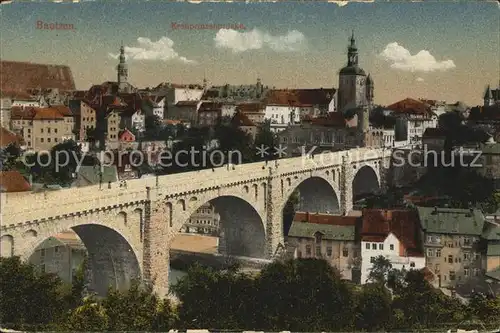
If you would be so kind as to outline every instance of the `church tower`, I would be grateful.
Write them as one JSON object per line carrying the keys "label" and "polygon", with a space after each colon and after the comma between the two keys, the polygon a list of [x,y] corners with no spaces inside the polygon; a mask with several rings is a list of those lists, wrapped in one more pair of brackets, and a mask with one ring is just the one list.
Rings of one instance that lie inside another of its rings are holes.
{"label": "church tower", "polygon": [[128,91],[128,70],[125,58],[124,45],[123,47],[123,43],[120,49],[119,63],[117,67],[117,76],[118,88],[119,92],[122,92],[127,93]]}
{"label": "church tower", "polygon": [[358,58],[358,51],[353,31],[348,48],[347,61],[347,66],[341,69],[339,75],[339,79],[338,98],[337,103],[339,112],[345,112],[350,109],[354,109],[367,104],[366,74],[363,69],[359,67]]}
{"label": "church tower", "polygon": [[488,86],[485,93],[484,98],[484,107],[493,105],[495,101],[494,100],[493,95],[489,84]]}

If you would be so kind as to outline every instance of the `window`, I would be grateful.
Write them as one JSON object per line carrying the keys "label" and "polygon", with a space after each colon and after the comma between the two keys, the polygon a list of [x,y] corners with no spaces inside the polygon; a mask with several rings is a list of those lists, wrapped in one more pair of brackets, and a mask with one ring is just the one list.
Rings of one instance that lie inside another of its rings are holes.
{"label": "window", "polygon": [[454,281],[456,277],[455,275],[455,271],[450,271],[449,274],[449,279],[452,281]]}
{"label": "window", "polygon": [[371,263],[374,263],[375,259],[375,257],[371,257],[370,260]]}
{"label": "window", "polygon": [[58,132],[56,127],[54,130],[54,133],[57,133]]}
{"label": "window", "polygon": [[372,250],[376,250],[377,248],[377,244],[376,243],[372,243]]}
{"label": "window", "polygon": [[315,235],[316,243],[321,243],[322,239],[322,234],[319,232],[318,231]]}
{"label": "window", "polygon": [[316,246],[316,256],[321,256],[322,252],[321,254],[321,246]]}
{"label": "window", "polygon": [[366,249],[369,250],[370,248],[370,243],[366,243]]}
{"label": "window", "polygon": [[470,246],[472,242],[471,243],[471,238],[467,237],[464,237],[464,243],[463,241],[464,246]]}
{"label": "window", "polygon": [[57,142],[58,142],[58,138],[55,138],[54,141]]}
{"label": "window", "polygon": [[441,249],[436,249],[436,257],[441,257]]}
{"label": "window", "polygon": [[297,258],[301,258],[302,257],[302,253],[303,252],[299,251],[297,253]]}
{"label": "window", "polygon": [[464,255],[464,260],[468,261],[469,260],[471,259],[471,254],[469,252],[465,252]]}
{"label": "window", "polygon": [[47,128],[47,133],[51,133],[51,129],[49,128]]}
{"label": "window", "polygon": [[383,244],[379,244],[379,250],[383,250],[384,248]]}
{"label": "window", "polygon": [[434,252],[433,249],[427,249],[427,255],[428,257],[432,257],[434,256]]}
{"label": "window", "polygon": [[450,255],[448,257],[448,263],[453,263],[453,257],[454,256]]}
{"label": "window", "polygon": [[54,252],[57,253],[61,252],[58,250],[60,250],[59,246],[55,246],[54,248]]}
{"label": "window", "polygon": [[41,128],[40,131],[42,133],[44,133],[43,128]]}
{"label": "window", "polygon": [[327,248],[327,256],[331,257],[332,255],[332,248],[333,247],[329,246]]}
{"label": "window", "polygon": [[45,264],[41,264],[40,266],[40,270],[43,274],[44,272],[45,274],[46,270]]}
{"label": "window", "polygon": [[44,138],[40,138],[40,142],[43,143],[44,142]]}
{"label": "window", "polygon": [[440,266],[441,265],[437,264],[435,266],[435,272],[438,273],[440,272]]}
{"label": "window", "polygon": [[51,138],[49,138],[48,137],[47,142],[51,142]]}
{"label": "window", "polygon": [[479,274],[479,269],[478,268],[474,268],[473,272],[474,270],[474,276],[476,276],[476,278]]}
{"label": "window", "polygon": [[465,268],[464,271],[464,275],[465,277],[469,277],[470,275],[469,269],[467,268]]}
{"label": "window", "polygon": [[410,262],[410,267],[415,267],[415,263],[414,262]]}
{"label": "window", "polygon": [[311,255],[311,246],[310,245],[306,245],[306,255],[309,255],[307,256]]}
{"label": "window", "polygon": [[348,250],[349,249],[345,248],[343,250],[343,257],[348,257]]}

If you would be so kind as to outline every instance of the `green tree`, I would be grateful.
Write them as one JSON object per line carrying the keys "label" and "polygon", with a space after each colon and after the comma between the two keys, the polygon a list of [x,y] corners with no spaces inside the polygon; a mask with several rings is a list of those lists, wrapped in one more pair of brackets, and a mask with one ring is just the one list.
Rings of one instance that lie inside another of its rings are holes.
{"label": "green tree", "polygon": [[254,145],[257,147],[264,147],[269,148],[267,152],[272,152],[268,155],[264,156],[255,155],[255,161],[266,160],[271,160],[276,157],[272,154],[277,146],[278,142],[276,135],[271,131],[270,126],[270,120],[265,120],[267,121],[259,126]]}
{"label": "green tree", "polygon": [[486,295],[481,293],[474,293],[469,303],[469,310],[473,316],[481,320],[486,323],[496,324],[500,324],[500,296],[495,297]]}
{"label": "green tree", "polygon": [[153,330],[157,331],[166,332],[173,328],[178,321],[178,317],[175,309],[169,299],[164,299],[159,302],[157,307],[156,314],[153,324]]}
{"label": "green tree", "polygon": [[390,260],[381,255],[374,258],[373,264],[368,276],[367,282],[378,283],[384,285],[387,283],[388,275],[392,268],[392,264],[388,261]]}
{"label": "green tree", "polygon": [[149,114],[145,116],[145,138],[150,139],[158,139],[163,126],[162,121],[158,116],[151,114]]}
{"label": "green tree", "polygon": [[157,312],[159,300],[155,294],[153,294],[151,288],[143,288],[135,280],[128,291],[123,292],[110,288],[106,297],[103,302],[103,304],[109,319],[109,325],[108,329],[111,331],[151,331],[154,324]]}
{"label": "green tree", "polygon": [[354,304],[352,294],[347,284],[340,279],[340,274],[325,261],[316,259],[298,259],[281,262],[275,262],[268,265],[263,269],[257,283],[258,313],[262,317],[257,322],[263,325],[262,329],[277,330],[308,331],[347,330],[353,328],[354,316]]}
{"label": "green tree", "polygon": [[390,327],[392,320],[391,316],[392,314],[391,307],[392,299],[390,294],[386,288],[381,283],[370,283],[363,286],[358,298],[356,310],[356,328],[361,330],[376,331],[386,329]]}
{"label": "green tree", "polygon": [[95,300],[91,298],[85,298],[82,305],[81,305],[70,312],[67,325],[70,330],[75,331],[107,331],[109,319],[103,306]]}
{"label": "green tree", "polygon": [[198,265],[193,265],[188,270],[188,274],[178,281],[173,290],[181,302],[179,309],[180,322],[183,328],[214,328],[237,329],[244,327],[252,327],[259,322],[254,319],[258,311],[254,308],[255,302],[255,289],[253,279],[233,269],[218,271]]}
{"label": "green tree", "polygon": [[0,150],[0,171],[9,171],[16,170],[19,163],[18,159],[21,155],[21,149],[17,144],[11,143],[6,147]]}
{"label": "green tree", "polygon": [[32,265],[20,261],[19,257],[11,257],[9,258],[0,258],[0,321],[5,325],[20,329],[27,327],[34,327],[43,328],[53,324],[62,322],[67,306],[63,292],[63,285],[60,279],[56,276],[52,274],[39,273],[35,271]]}

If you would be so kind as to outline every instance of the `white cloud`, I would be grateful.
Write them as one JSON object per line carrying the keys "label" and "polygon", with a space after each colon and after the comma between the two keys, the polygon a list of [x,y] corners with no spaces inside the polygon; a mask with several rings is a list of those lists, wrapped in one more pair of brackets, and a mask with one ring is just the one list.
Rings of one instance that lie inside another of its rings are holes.
{"label": "white cloud", "polygon": [[305,36],[300,32],[296,30],[289,31],[286,35],[273,36],[268,33],[262,32],[257,29],[247,32],[241,32],[229,29],[220,29],[217,33],[214,39],[216,47],[230,49],[235,53],[251,50],[261,49],[266,46],[275,51],[280,52],[288,52],[300,50],[304,45],[306,41]]}
{"label": "white cloud", "polygon": [[418,82],[424,82],[424,79],[420,77],[417,77],[416,80]]}
{"label": "white cloud", "polygon": [[426,50],[420,50],[416,55],[411,55],[410,51],[395,42],[388,44],[380,54],[380,57],[391,64],[390,67],[398,70],[414,72],[423,72],[444,71],[452,69],[456,67],[453,60],[449,60],[437,61],[435,57]]}
{"label": "white cloud", "polygon": [[[174,42],[168,37],[164,36],[154,43],[150,38],[140,37],[137,40],[139,47],[133,47],[125,46],[125,55],[127,59],[136,60],[159,60],[164,61],[177,60],[186,63],[196,63],[196,62],[179,55],[173,48]],[[113,58],[118,58],[119,54],[110,54],[108,55]]]}

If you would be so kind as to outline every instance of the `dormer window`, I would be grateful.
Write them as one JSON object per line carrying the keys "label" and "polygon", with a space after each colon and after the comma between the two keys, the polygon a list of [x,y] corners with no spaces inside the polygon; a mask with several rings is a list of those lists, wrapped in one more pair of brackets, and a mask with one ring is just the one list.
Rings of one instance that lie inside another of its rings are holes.
{"label": "dormer window", "polygon": [[314,236],[315,236],[315,239],[316,243],[321,243],[323,235],[322,233],[318,232],[316,232]]}

